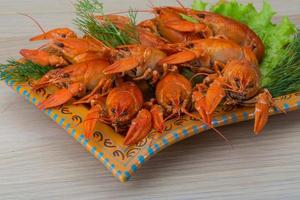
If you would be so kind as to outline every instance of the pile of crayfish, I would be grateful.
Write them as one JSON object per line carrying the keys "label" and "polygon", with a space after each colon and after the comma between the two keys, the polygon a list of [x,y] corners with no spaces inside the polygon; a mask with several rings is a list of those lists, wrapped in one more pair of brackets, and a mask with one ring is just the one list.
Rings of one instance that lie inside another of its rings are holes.
{"label": "pile of crayfish", "polygon": [[[73,31],[67,28],[58,28],[29,39],[33,41],[44,40],[48,42],[36,50],[22,49],[20,52],[24,59],[43,66],[51,66],[56,67],[34,83],[33,90],[53,85],[58,86],[58,90],[39,105],[40,110],[60,106],[75,98],[74,104],[85,104],[90,109],[84,121],[85,137],[90,138],[98,121],[113,127],[116,132],[125,134],[124,145],[131,145],[141,141],[153,128],[159,133],[164,131],[166,121],[173,118],[187,115],[211,126],[213,114],[219,105],[238,105],[255,107],[255,120],[254,131],[257,135],[264,127],[268,119],[269,107],[275,106],[271,95],[267,90],[260,87],[260,73],[259,64],[264,56],[264,45],[259,37],[247,26],[230,18],[206,11],[198,11],[181,7],[155,7],[152,11],[156,17],[138,23],[136,30],[139,39],[136,44],[125,45],[114,48],[108,46],[90,35],[79,36]],[[131,21],[127,16],[113,15],[94,16],[98,21],[108,20],[121,30]],[[193,72],[194,77],[188,78],[181,73],[182,69],[187,69]],[[202,82],[192,85],[192,79],[200,74],[203,78]],[[184,19],[182,14],[194,18],[194,22]]]}

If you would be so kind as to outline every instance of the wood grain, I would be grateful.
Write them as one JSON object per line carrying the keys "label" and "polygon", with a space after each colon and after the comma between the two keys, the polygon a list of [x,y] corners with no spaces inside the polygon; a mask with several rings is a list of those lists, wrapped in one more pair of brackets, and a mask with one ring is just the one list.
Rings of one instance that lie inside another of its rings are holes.
{"label": "wood grain", "polygon": [[[62,129],[34,107],[7,87],[1,82],[0,121],[0,199],[128,199],[277,199],[300,199],[300,111],[278,116],[272,117],[262,135],[256,138],[251,134],[253,122],[246,122],[231,126],[221,128],[222,133],[228,137],[234,145],[233,150],[211,132],[206,133],[188,139],[165,150],[144,165],[129,183],[122,184],[107,171],[101,163],[96,160],[87,152]],[[1,0],[0,15],[0,62],[5,62],[6,58],[11,56],[17,57],[19,48],[32,47],[38,44],[31,44],[26,41],[29,37],[40,32],[31,21],[15,13],[19,12],[28,13],[38,19],[45,28],[49,29],[55,27],[72,26],[73,11],[72,2],[65,0],[20,0],[16,1],[8,0]],[[278,1],[272,0],[271,3],[280,15],[289,15],[300,26],[300,4],[299,0],[285,1]],[[103,0],[108,12],[125,10],[130,6],[137,8],[147,8],[148,2],[141,0]],[[156,5],[176,4],[173,0],[155,1]],[[254,0],[255,5],[261,7],[261,1]],[[183,1],[188,5],[192,1]]]}

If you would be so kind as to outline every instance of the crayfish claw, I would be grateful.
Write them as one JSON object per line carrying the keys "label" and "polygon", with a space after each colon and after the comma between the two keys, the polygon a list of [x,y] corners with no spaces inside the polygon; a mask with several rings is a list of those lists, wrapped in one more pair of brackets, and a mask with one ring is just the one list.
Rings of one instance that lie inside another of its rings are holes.
{"label": "crayfish claw", "polygon": [[260,94],[259,93],[257,102],[255,106],[255,118],[254,131],[255,135],[258,135],[262,130],[266,124],[268,120],[269,113],[269,109],[271,102],[272,98],[268,92],[264,92]]}
{"label": "crayfish claw", "polygon": [[100,118],[101,107],[97,106],[92,107],[90,111],[88,113],[85,119],[83,124],[84,128],[84,136],[88,139],[92,136],[94,129],[95,131],[96,124],[97,122]]}
{"label": "crayfish claw", "polygon": [[140,110],[137,116],[132,122],[130,127],[127,133],[124,141],[124,145],[131,145],[135,144],[147,136],[151,130],[152,126],[152,119],[151,114],[148,110],[144,109],[143,109],[141,110]]}
{"label": "crayfish claw", "polygon": [[204,94],[199,91],[194,91],[192,97],[194,104],[194,106],[197,111],[200,115],[202,119],[205,123],[211,124],[211,119],[210,115],[207,114],[206,109],[206,102]]}
{"label": "crayfish claw", "polygon": [[77,95],[82,89],[80,84],[76,83],[78,84],[73,84],[68,87],[70,88],[66,88],[58,90],[58,91],[42,102],[38,107],[41,111],[42,110],[59,106],[67,102],[73,97]]}
{"label": "crayfish claw", "polygon": [[180,52],[167,57],[160,60],[158,64],[161,65],[167,64],[170,65],[180,64],[191,61],[197,58],[198,57],[196,53],[192,51],[183,51],[185,52]]}
{"label": "crayfish claw", "polygon": [[154,105],[150,111],[152,118],[153,127],[158,133],[162,133],[163,132],[165,128],[164,124],[163,111],[162,107],[159,105]]}
{"label": "crayfish claw", "polygon": [[205,24],[201,23],[197,23],[197,24],[186,21],[180,20],[174,20],[167,23],[166,22],[166,26],[177,31],[182,32],[194,32],[196,33],[208,31],[208,28]]}
{"label": "crayfish claw", "polygon": [[225,96],[226,94],[223,87],[222,86],[222,80],[220,79],[216,79],[210,86],[207,91],[206,98],[206,103],[207,115],[212,115],[216,109],[217,107]]}

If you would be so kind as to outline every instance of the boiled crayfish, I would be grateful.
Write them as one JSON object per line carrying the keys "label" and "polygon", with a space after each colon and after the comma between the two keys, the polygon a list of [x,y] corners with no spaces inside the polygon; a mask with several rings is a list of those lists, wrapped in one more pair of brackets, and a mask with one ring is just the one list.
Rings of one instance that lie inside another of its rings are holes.
{"label": "boiled crayfish", "polygon": [[215,78],[197,85],[192,97],[196,101],[195,107],[202,117],[207,123],[211,123],[211,119],[214,112],[218,105],[223,101],[223,105],[238,105],[251,106],[255,105],[255,120],[254,131],[256,135],[262,130],[268,120],[269,110],[269,106],[275,106],[270,93],[266,90],[261,89],[259,85],[260,81],[260,74],[258,66],[245,59],[238,60],[229,61],[221,71],[217,71]]}
{"label": "boiled crayfish", "polygon": [[123,132],[124,128],[125,127],[129,126],[124,142],[125,145],[129,145],[134,144],[146,137],[152,128],[152,118],[151,113],[147,110],[142,108],[144,102],[142,93],[135,83],[131,82],[125,82],[116,87],[110,91],[107,97],[96,95],[92,96],[87,102],[90,102],[92,107],[88,113],[85,120],[84,124],[85,136],[89,139],[95,128],[97,121],[107,124],[111,124],[115,129],[116,132]]}
{"label": "boiled crayfish", "polygon": [[[229,142],[218,130],[211,126],[211,124],[199,118],[195,115],[189,112],[191,106],[192,94],[193,90],[192,85],[190,81],[180,74],[176,72],[171,72],[158,82],[156,89],[156,98],[157,104],[152,105],[151,112],[153,120],[153,127],[159,134],[163,131],[165,126],[165,122],[170,119],[177,116],[179,118],[183,114],[193,118],[201,121],[208,125],[211,128],[220,136],[226,141]],[[198,99],[196,99],[196,104],[198,103]]]}
{"label": "boiled crayfish", "polygon": [[70,65],[64,68],[52,70],[45,75],[35,84],[33,88],[36,89],[42,88],[52,84],[61,86],[63,88],[59,90],[52,95],[47,99],[42,102],[39,106],[40,109],[52,108],[63,104],[69,101],[72,97],[79,96],[84,96],[88,94],[87,92],[91,91],[90,95],[92,95],[99,91],[103,94],[105,94],[113,87],[114,77],[110,75],[104,75],[103,70],[110,64],[105,60],[94,60],[88,62]]}
{"label": "boiled crayfish", "polygon": [[115,62],[111,66],[107,67],[104,71],[105,74],[112,74],[121,73],[126,74],[135,80],[139,80],[148,79],[152,80],[153,83],[157,82],[161,74],[164,73],[163,68],[158,65],[158,62],[162,59],[166,57],[166,54],[158,49],[150,47],[139,45],[129,45],[125,46],[118,47],[118,52],[115,57]]}
{"label": "boiled crayfish", "polygon": [[[134,145],[144,138],[154,129],[159,133],[164,132],[166,123],[169,119],[185,115],[202,122],[212,128],[226,140],[226,138],[211,125],[213,115],[219,105],[232,105],[255,106],[255,118],[254,133],[259,133],[267,122],[269,107],[275,106],[270,93],[260,87],[260,76],[259,65],[264,55],[264,46],[260,38],[247,26],[230,18],[209,12],[189,9],[182,7],[154,7],[149,11],[155,14],[154,18],[145,20],[136,24],[128,17],[113,14],[98,16],[91,15],[100,31],[108,27],[113,28],[112,35],[116,34],[118,38],[112,38],[111,42],[98,40],[99,36],[91,33],[79,38],[74,31],[67,28],[54,29],[29,39],[33,41],[45,40],[46,44],[37,49],[22,49],[20,52],[24,59],[43,66],[59,67],[50,71],[33,85],[34,90],[54,85],[60,89],[51,95],[39,105],[40,109],[56,107],[71,101],[75,97],[74,104],[88,104],[89,111],[83,123],[85,136],[89,139],[95,130],[97,121],[112,126],[116,132],[125,134],[124,145]],[[201,74],[205,78],[193,86],[191,78]],[[191,76],[183,73],[183,71],[191,72]],[[124,37],[122,42],[118,41],[119,37]],[[196,110],[200,115],[192,114]]]}
{"label": "boiled crayfish", "polygon": [[60,29],[54,29],[42,35],[37,36],[31,39],[31,41],[44,40],[50,40],[50,43],[43,46],[36,50],[24,49],[20,50],[20,54],[24,57],[25,60],[28,60],[43,66],[52,66],[59,67],[66,66],[72,64],[84,62],[97,59],[103,59],[107,57],[110,53],[110,49],[106,48],[101,42],[93,38],[87,36],[83,38],[78,38],[73,35],[71,31],[67,31],[68,29],[64,32]]}
{"label": "boiled crayfish", "polygon": [[160,60],[159,64],[164,65],[164,64],[171,65],[177,65],[184,64],[189,67],[194,71],[199,73],[204,72],[213,72],[215,67],[219,65],[224,65],[228,62],[232,60],[239,59],[245,59],[256,65],[258,65],[257,59],[255,55],[249,48],[243,47],[232,41],[223,39],[199,39],[201,40],[196,40],[185,43],[175,44],[173,48],[178,48],[179,52],[171,55],[161,60]]}
{"label": "boiled crayfish", "polygon": [[[190,40],[210,38],[212,37],[217,38],[221,38],[231,40],[244,47],[250,48],[256,55],[258,60],[261,61],[264,55],[264,45],[261,39],[247,26],[233,19],[210,12],[204,11],[197,11],[190,9],[186,8],[174,7],[155,7],[153,10],[157,17],[153,19],[154,23],[156,24],[160,33],[165,38],[172,42],[176,43],[181,42],[185,42]],[[186,15],[192,18],[193,22],[188,21],[182,18],[182,14]]]}

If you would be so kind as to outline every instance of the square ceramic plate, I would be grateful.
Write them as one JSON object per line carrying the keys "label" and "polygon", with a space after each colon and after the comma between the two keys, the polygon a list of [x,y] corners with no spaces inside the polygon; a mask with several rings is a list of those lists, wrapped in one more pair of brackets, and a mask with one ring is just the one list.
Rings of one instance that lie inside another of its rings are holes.
{"label": "square ceramic plate", "polygon": [[[123,145],[124,137],[116,133],[109,126],[99,123],[96,130],[90,140],[86,139],[83,134],[83,121],[87,113],[88,109],[81,105],[76,105],[69,104],[56,109],[48,109],[44,111],[45,113],[63,128],[76,140],[86,148],[92,155],[103,163],[110,172],[122,182],[128,181],[131,176],[143,165],[145,161],[149,159],[160,151],[169,146],[184,139],[203,132],[209,128],[205,125],[198,121],[194,121],[186,116],[176,120],[169,121],[166,126],[166,130],[157,139],[153,140],[153,132],[150,133],[147,138],[135,145],[128,147]],[[212,122],[215,127],[231,124],[252,119],[254,115],[254,108],[221,107],[217,112]],[[56,88],[52,88],[42,89],[36,92],[32,92],[31,88],[29,83],[18,84],[13,81],[6,80],[6,84],[36,106],[44,99],[54,92]],[[287,112],[300,109],[300,92],[289,95],[275,98],[276,103],[284,108]],[[280,112],[271,108],[270,115],[279,114]]]}

